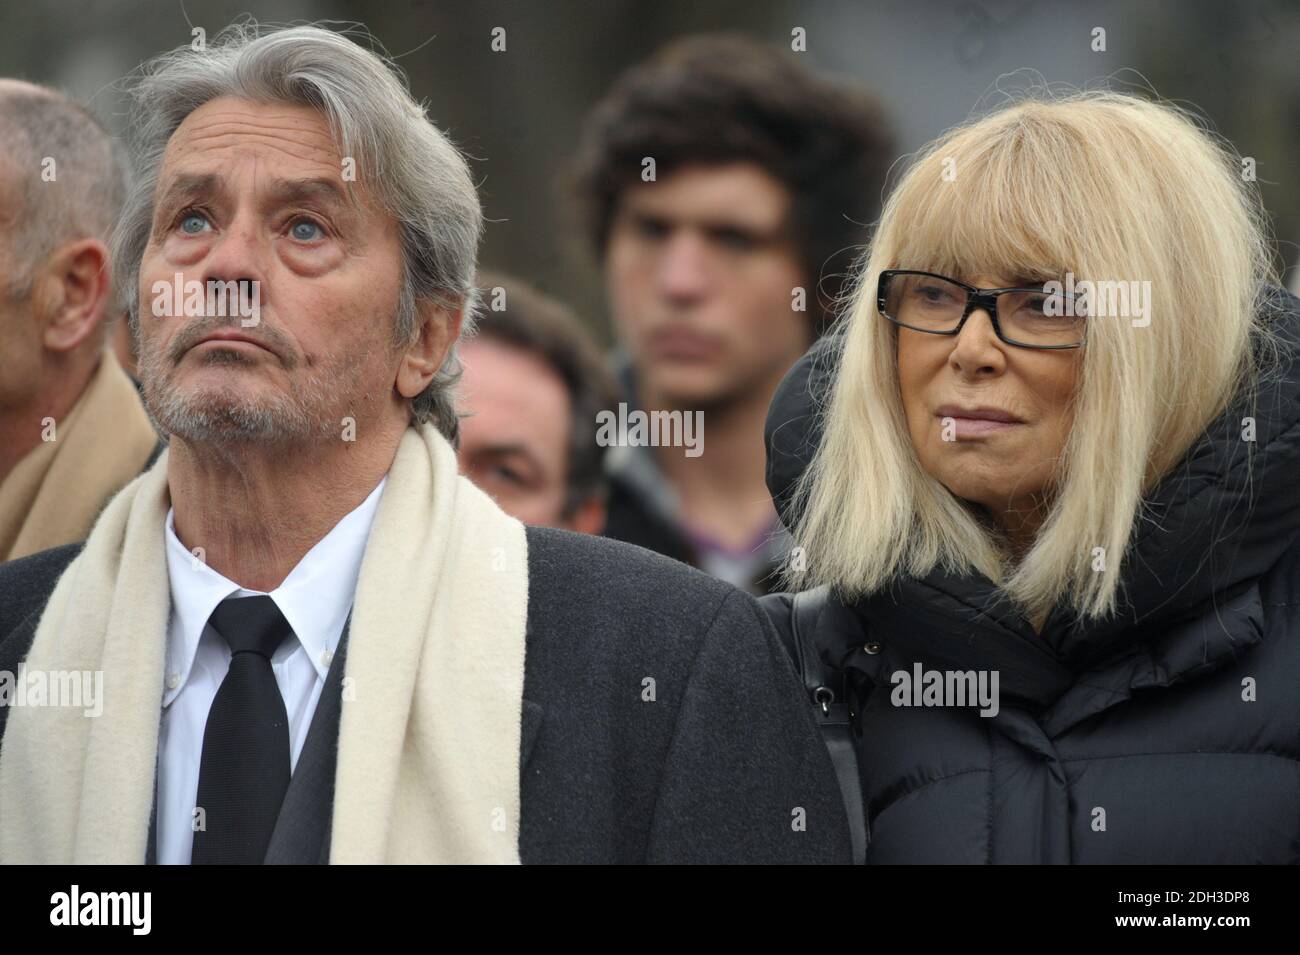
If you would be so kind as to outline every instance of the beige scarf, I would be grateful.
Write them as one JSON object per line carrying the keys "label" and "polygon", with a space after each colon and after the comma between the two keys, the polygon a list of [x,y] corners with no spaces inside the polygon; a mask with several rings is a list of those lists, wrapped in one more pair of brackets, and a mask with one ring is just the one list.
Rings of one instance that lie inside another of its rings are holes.
{"label": "beige scarf", "polygon": [[[517,863],[520,801],[519,761],[528,582],[525,528],[457,473],[455,452],[431,425],[408,430],[398,449],[366,549],[357,585],[345,665],[332,827],[332,863]],[[154,786],[170,594],[164,550],[164,520],[169,504],[165,456],[112,500],[95,526],[83,551],[63,573],[45,609],[26,663],[27,672],[103,671],[103,708],[97,718],[71,706],[12,706],[0,751],[0,861],[7,863],[139,863],[144,861]]]}
{"label": "beige scarf", "polygon": [[105,351],[83,394],[63,420],[55,422],[54,440],[40,443],[25,455],[0,484],[0,561],[16,559],[43,550],[85,539],[100,511],[109,499],[139,474],[159,441],[132,383],[110,351]]}

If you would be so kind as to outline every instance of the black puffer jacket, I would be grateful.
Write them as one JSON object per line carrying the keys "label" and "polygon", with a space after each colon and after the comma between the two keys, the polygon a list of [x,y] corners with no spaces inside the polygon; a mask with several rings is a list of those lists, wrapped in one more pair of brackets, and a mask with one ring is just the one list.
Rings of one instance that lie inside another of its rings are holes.
{"label": "black puffer jacket", "polygon": [[[1300,855],[1300,352],[1291,351],[1278,380],[1265,384],[1258,397],[1254,473],[1247,475],[1240,408],[1215,421],[1177,470],[1151,493],[1151,520],[1144,522],[1125,567],[1122,611],[1104,624],[1078,624],[1061,609],[1052,613],[1040,635],[996,596],[988,579],[932,573],[848,606],[831,598],[814,629],[821,654],[849,678],[869,834],[868,863],[1298,863]],[[768,417],[769,487],[785,516],[791,491],[818,440],[809,397],[827,384],[823,348],[809,353],[783,382]],[[999,671],[1000,711],[982,718],[974,708],[894,706],[892,673],[924,671]],[[1280,327],[1293,348],[1300,343],[1300,302],[1288,295]],[[781,595],[762,600],[789,645],[790,597]]]}

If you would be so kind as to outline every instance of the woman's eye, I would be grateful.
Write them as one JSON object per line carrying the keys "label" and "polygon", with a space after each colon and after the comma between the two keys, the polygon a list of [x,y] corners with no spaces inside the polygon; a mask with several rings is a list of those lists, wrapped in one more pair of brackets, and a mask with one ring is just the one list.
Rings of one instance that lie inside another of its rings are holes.
{"label": "woman's eye", "polygon": [[189,213],[181,220],[180,225],[181,230],[187,234],[196,235],[204,231],[209,224],[205,216],[198,213]]}
{"label": "woman's eye", "polygon": [[323,236],[323,231],[317,223],[307,219],[299,219],[291,226],[290,233],[295,239],[306,242],[313,241]]}

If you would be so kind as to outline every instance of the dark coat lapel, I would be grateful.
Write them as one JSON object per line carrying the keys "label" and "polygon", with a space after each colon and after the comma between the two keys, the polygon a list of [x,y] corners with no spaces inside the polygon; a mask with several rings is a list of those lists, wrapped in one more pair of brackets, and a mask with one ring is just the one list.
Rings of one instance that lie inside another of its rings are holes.
{"label": "dark coat lapel", "polygon": [[350,625],[349,616],[333,658],[305,741],[283,802],[265,859],[265,864],[326,864],[328,860],[343,676]]}

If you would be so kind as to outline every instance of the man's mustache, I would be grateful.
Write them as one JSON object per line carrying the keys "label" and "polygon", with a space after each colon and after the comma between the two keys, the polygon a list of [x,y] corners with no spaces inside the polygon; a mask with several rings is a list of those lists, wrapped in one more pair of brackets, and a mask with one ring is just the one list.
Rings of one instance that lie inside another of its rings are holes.
{"label": "man's mustache", "polygon": [[168,348],[168,357],[172,365],[178,363],[185,353],[216,331],[224,329],[231,329],[276,354],[287,369],[297,365],[296,353],[286,335],[262,319],[255,328],[243,327],[238,316],[230,317],[218,316],[196,318],[184,327],[174,338]]}

